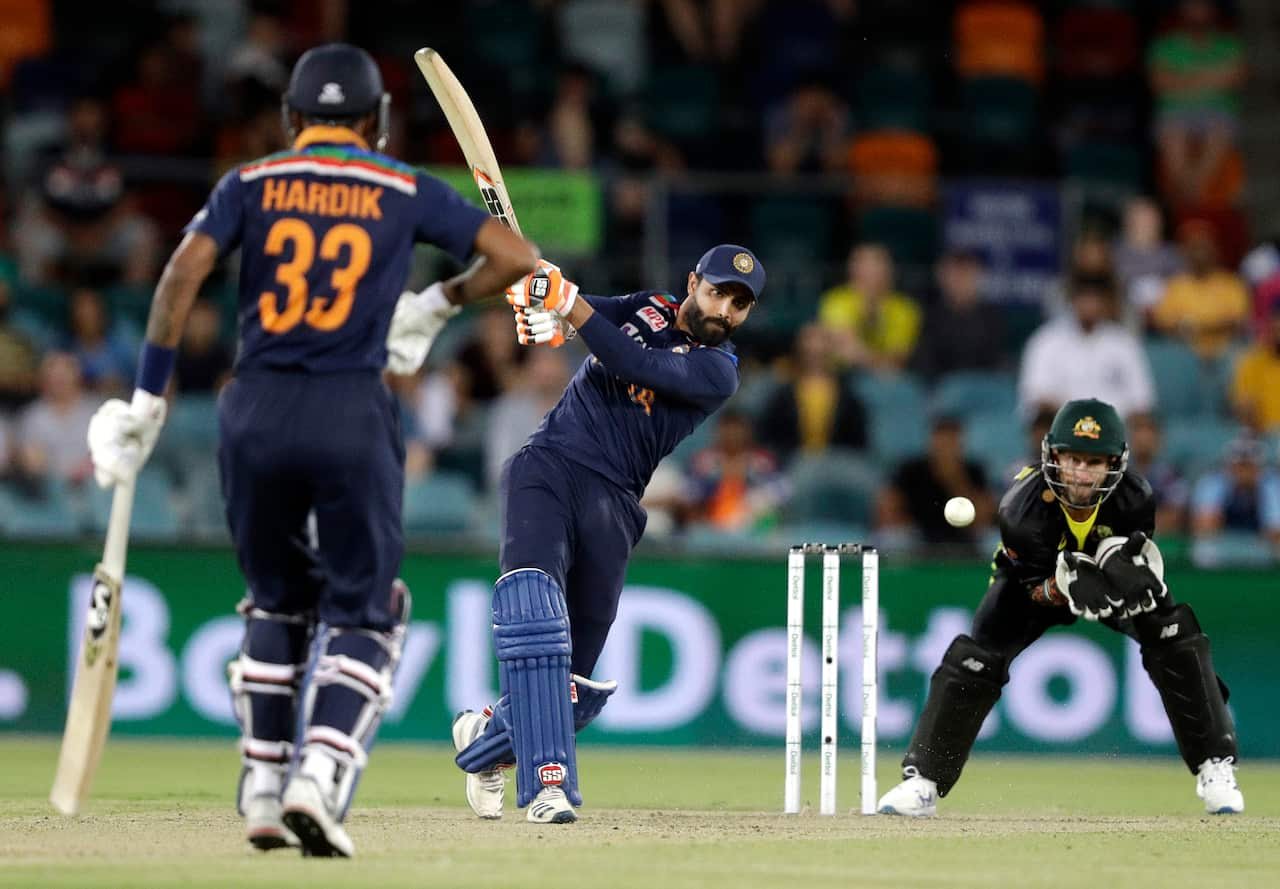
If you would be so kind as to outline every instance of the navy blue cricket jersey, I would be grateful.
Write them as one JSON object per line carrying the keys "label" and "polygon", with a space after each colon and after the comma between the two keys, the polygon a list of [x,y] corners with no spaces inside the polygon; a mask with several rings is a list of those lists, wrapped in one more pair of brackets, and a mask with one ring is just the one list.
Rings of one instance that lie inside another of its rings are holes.
{"label": "navy blue cricket jersey", "polygon": [[589,467],[640,498],[659,462],[736,391],[740,379],[732,343],[707,348],[676,327],[677,302],[669,295],[658,291],[642,291],[622,297],[583,296],[597,312],[578,332],[592,352],[579,369],[561,398],[530,438],[529,445],[552,448],[577,463]]}
{"label": "navy blue cricket jersey", "polygon": [[465,201],[454,189],[431,176],[367,148],[355,133],[345,128],[314,126],[304,129],[290,149],[231,170],[219,182],[202,209],[185,228],[214,238],[223,256],[238,245],[242,247],[238,316],[239,346],[235,369],[270,368],[322,373],[382,369],[386,361],[386,337],[394,307],[408,279],[413,243],[434,243],[462,262],[471,257],[476,233],[488,215]]}

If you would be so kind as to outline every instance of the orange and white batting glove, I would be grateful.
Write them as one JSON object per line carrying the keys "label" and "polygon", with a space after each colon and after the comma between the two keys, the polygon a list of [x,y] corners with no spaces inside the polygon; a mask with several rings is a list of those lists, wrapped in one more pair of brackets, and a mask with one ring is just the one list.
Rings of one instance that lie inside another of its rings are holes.
{"label": "orange and white batting glove", "polygon": [[542,309],[566,317],[575,304],[579,291],[578,285],[566,279],[559,267],[544,260],[540,260],[534,272],[512,285],[506,292],[507,300],[513,307],[527,309]]}
{"label": "orange and white batting glove", "polygon": [[552,348],[557,348],[576,335],[576,330],[556,313],[543,310],[513,307],[516,317],[517,341],[523,345],[549,344]]}

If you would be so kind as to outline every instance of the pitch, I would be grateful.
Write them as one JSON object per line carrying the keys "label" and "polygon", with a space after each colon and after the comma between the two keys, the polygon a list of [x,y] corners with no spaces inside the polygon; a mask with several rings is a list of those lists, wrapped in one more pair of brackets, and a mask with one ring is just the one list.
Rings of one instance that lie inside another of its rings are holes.
{"label": "pitch", "polygon": [[[447,748],[386,744],[376,749],[347,826],[359,850],[354,861],[304,860],[292,852],[250,853],[230,801],[238,768],[233,742],[111,740],[92,797],[77,819],[55,815],[46,800],[58,750],[54,738],[7,738],[0,748],[0,884],[9,887],[326,887],[642,887],[648,889],[851,886],[902,889],[1148,888],[1225,889],[1272,885],[1280,871],[1280,764],[1250,763],[1239,773],[1249,809],[1243,817],[1202,816],[1189,773],[1173,758],[1151,761],[978,756],[936,820],[922,822],[844,814],[831,819],[816,816],[818,763],[806,760],[804,796],[810,811],[798,816],[782,816],[782,752],[730,753],[584,748],[581,760],[587,802],[578,825],[531,826],[513,811],[502,822],[480,822],[464,806],[461,781]],[[857,761],[846,753],[838,796],[841,813],[857,806]],[[883,790],[895,779],[895,757],[885,753],[879,778]]]}

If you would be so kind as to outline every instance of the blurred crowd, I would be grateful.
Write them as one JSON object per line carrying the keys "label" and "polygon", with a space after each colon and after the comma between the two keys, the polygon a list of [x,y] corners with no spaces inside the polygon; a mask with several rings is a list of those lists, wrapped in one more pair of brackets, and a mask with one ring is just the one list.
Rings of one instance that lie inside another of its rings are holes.
{"label": "blurred crowd", "polygon": [[[1016,468],[1039,459],[1039,440],[1057,404],[1085,395],[1110,399],[1128,419],[1133,466],[1150,478],[1160,502],[1160,533],[1187,536],[1204,561],[1252,558],[1280,544],[1280,478],[1272,468],[1280,414],[1280,244],[1250,236],[1238,205],[1246,177],[1239,139],[1245,46],[1230,5],[1202,0],[958,0],[920,5],[901,0],[478,0],[449,5],[383,0],[129,0],[97,9],[51,0],[11,0],[0,12],[0,83],[5,131],[0,258],[0,530],[14,534],[73,533],[99,521],[83,431],[100,400],[128,389],[158,267],[218,175],[232,165],[284,148],[278,104],[292,61],[309,45],[342,38],[374,52],[393,97],[392,154],[430,168],[462,161],[454,139],[412,67],[411,52],[423,43],[440,47],[471,91],[504,165],[593,171],[604,185],[604,244],[598,256],[560,258],[591,293],[656,286],[644,264],[656,182],[710,172],[758,175],[759,199],[672,207],[676,262],[722,234],[752,244],[770,270],[772,284],[741,337],[743,388],[733,403],[660,467],[647,496],[651,536],[747,547],[779,537],[866,536],[903,549],[987,546],[997,501]],[[391,380],[403,406],[409,480],[405,518],[411,534],[491,531],[496,525],[492,495],[500,467],[557,399],[583,352],[518,347],[506,307],[470,313],[451,327],[420,376]],[[937,236],[942,182],[981,175],[1107,185],[1117,197],[1073,227],[1057,281],[1035,305],[1010,306],[991,297],[984,257]],[[175,412],[139,508],[155,537],[218,532],[216,481],[202,465],[212,445],[213,401],[235,361],[235,266],[232,262],[198,300],[177,359]],[[941,521],[941,503],[960,494],[977,504],[976,525],[960,531]]]}

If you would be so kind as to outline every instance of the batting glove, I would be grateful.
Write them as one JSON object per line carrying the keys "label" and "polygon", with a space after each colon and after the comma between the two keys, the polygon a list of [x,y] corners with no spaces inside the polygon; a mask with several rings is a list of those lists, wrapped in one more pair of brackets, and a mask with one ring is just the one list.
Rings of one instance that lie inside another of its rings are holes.
{"label": "batting glove", "polygon": [[389,329],[386,343],[388,352],[387,368],[392,374],[405,375],[416,373],[425,360],[435,339],[448,321],[461,311],[461,307],[453,305],[446,299],[442,284],[436,283],[419,293],[405,291],[398,300]]}
{"label": "batting glove", "polygon": [[579,291],[578,285],[565,279],[560,267],[540,259],[534,272],[512,285],[506,292],[507,300],[513,307],[543,309],[564,316],[568,315],[576,302]]}
{"label": "batting glove", "polygon": [[118,399],[109,399],[94,414],[89,424],[87,438],[96,481],[104,490],[119,482],[134,478],[153,450],[165,418],[167,407],[164,398],[141,389],[136,389],[130,404]]}
{"label": "batting glove", "polygon": [[559,315],[549,311],[515,307],[517,337],[519,344],[526,345],[547,344],[554,348],[561,346],[576,335],[576,330]]}

